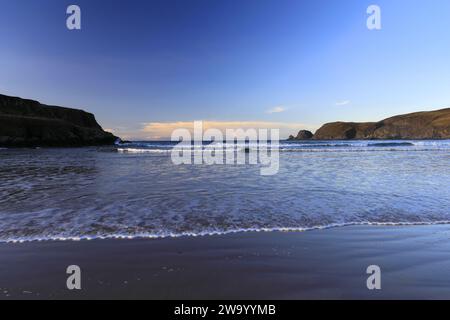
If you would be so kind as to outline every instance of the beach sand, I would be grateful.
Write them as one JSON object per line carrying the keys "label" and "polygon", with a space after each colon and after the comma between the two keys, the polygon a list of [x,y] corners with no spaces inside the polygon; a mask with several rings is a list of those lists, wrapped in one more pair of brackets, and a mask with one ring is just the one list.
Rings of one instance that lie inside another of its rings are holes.
{"label": "beach sand", "polygon": [[[0,299],[161,299],[420,299],[450,299],[450,226],[446,225],[430,226],[355,226],[304,232],[243,233],[215,236],[154,239],[29,242],[30,243],[0,243]],[[70,291],[66,289],[66,268],[70,265],[80,265],[82,272],[82,291]],[[368,290],[366,286],[366,268],[370,265],[379,265],[382,272],[382,290]]]}

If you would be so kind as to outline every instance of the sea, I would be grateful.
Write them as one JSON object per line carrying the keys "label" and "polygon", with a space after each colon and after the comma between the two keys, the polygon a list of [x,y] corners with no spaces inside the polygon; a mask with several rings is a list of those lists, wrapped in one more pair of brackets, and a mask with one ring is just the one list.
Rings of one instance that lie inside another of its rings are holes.
{"label": "sea", "polygon": [[[279,168],[276,174],[265,176],[260,174],[260,164],[175,164],[171,156],[176,143],[140,141],[109,147],[15,149],[0,149],[0,242],[46,241],[50,240],[67,241],[118,238],[122,239],[206,236],[240,232],[301,231],[342,227],[350,225],[403,225],[446,224],[450,222],[450,141],[283,141],[270,145],[279,149]],[[238,147],[237,153],[258,149],[258,144],[244,145]],[[209,147],[205,142],[201,149]]]}

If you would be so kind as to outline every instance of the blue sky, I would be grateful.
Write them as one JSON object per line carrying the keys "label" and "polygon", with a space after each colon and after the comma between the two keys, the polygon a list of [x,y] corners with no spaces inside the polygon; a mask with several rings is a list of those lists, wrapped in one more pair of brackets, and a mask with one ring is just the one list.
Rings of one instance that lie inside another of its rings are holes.
{"label": "blue sky", "polygon": [[[165,130],[196,120],[205,120],[217,125],[230,123],[283,128],[282,135],[293,134],[302,128],[315,129],[325,122],[338,120],[353,121],[371,121],[406,112],[437,109],[450,106],[450,18],[450,0],[371,0],[160,0],[156,1],[28,0],[0,0],[0,93],[36,99],[44,103],[80,108],[93,112],[102,126],[126,138],[152,139],[165,137]],[[66,27],[66,7],[71,4],[80,5],[82,12],[82,31],[69,31]],[[372,4],[380,5],[382,12],[382,31],[369,31],[366,27],[366,8]]]}

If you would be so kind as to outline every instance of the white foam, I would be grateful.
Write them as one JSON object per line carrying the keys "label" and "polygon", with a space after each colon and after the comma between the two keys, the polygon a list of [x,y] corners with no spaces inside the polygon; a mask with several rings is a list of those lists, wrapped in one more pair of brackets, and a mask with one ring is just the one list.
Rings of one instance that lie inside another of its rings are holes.
{"label": "white foam", "polygon": [[166,153],[170,152],[170,150],[164,149],[151,149],[133,148],[119,148],[116,150],[120,153]]}
{"label": "white foam", "polygon": [[62,236],[40,237],[25,237],[0,239],[0,243],[18,243],[39,242],[60,241],[58,242],[73,241],[77,242],[81,241],[104,240],[123,240],[146,239],[162,239],[188,237],[202,237],[219,236],[243,233],[260,233],[283,232],[304,232],[318,230],[325,230],[334,228],[338,228],[354,226],[384,226],[388,227],[401,226],[424,226],[449,225],[450,221],[437,221],[433,222],[360,222],[338,223],[320,226],[308,227],[286,227],[264,228],[249,228],[235,229],[223,231],[186,232],[178,233],[158,233],[154,234],[150,233],[124,234],[94,235],[76,236]]}

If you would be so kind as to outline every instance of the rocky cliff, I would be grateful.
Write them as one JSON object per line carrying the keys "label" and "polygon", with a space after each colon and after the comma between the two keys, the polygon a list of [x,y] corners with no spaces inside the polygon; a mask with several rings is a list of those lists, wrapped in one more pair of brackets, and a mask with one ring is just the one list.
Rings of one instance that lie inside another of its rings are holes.
{"label": "rocky cliff", "polygon": [[88,146],[93,145],[112,145],[118,138],[112,134],[104,131],[95,119],[94,115],[81,110],[52,106],[43,105],[36,101],[23,99],[15,97],[0,95],[0,147],[35,147],[39,146],[60,147]]}
{"label": "rocky cliff", "polygon": [[313,138],[316,140],[338,140],[361,139],[387,139],[412,140],[416,139],[420,140],[425,139],[450,139],[450,108],[440,110],[425,112],[419,112],[403,115],[396,116],[377,122],[358,123],[350,122],[339,122],[327,123],[317,130]]}

